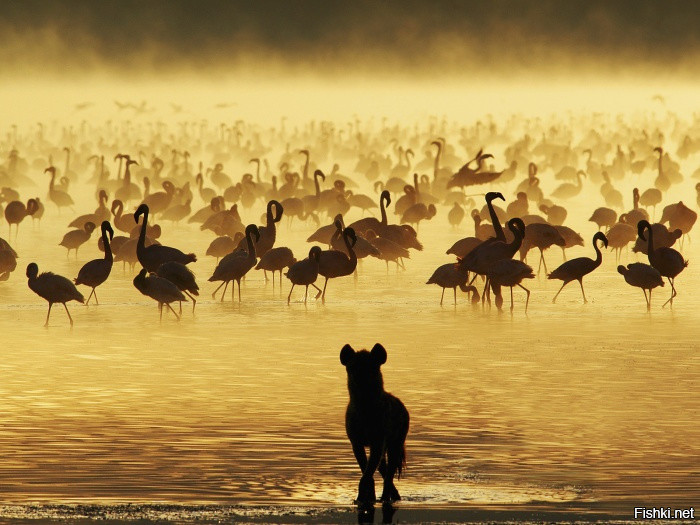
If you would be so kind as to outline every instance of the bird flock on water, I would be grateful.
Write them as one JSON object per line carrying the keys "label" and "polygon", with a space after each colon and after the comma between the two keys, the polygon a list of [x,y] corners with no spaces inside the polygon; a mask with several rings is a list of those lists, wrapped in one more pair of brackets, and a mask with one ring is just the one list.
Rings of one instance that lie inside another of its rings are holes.
{"label": "bird flock on water", "polygon": [[[63,304],[72,326],[68,301],[99,305],[97,289],[109,280],[115,262],[132,271],[134,290],[156,301],[162,318],[164,308],[180,320],[183,302],[192,302],[193,313],[201,290],[191,266],[199,256],[159,242],[163,231],[184,222],[212,239],[205,253],[218,261],[209,280],[223,302],[230,284],[232,301],[243,301],[242,283],[251,270],[262,270],[266,281],[289,282],[288,305],[297,286],[304,288],[303,303],[312,296],[325,302],[330,280],[358,274],[358,261],[373,257],[403,272],[414,251],[423,251],[419,226],[425,221],[440,220],[451,226],[456,241],[445,249],[446,259],[426,281],[442,288],[441,306],[446,289],[467,293],[470,302],[504,307],[503,288],[509,289],[511,313],[514,308],[514,288],[525,291],[525,312],[532,294],[526,283],[543,271],[548,279],[562,282],[553,304],[568,284],[578,280],[584,304],[587,300],[583,280],[601,266],[604,250],[612,250],[618,264],[624,250],[640,253],[639,261],[616,267],[623,281],[642,290],[649,310],[652,291],[669,283],[670,293],[663,306],[672,305],[677,293],[676,279],[689,264],[682,254],[698,214],[685,203],[668,201],[669,190],[689,178],[700,179],[700,169],[683,176],[679,161],[693,160],[700,152],[700,139],[693,139],[700,124],[668,116],[669,138],[658,125],[638,128],[606,126],[592,120],[547,126],[538,120],[500,125],[492,120],[465,126],[432,117],[424,127],[353,120],[345,126],[316,121],[290,130],[284,118],[278,126],[267,129],[241,121],[233,123],[183,122],[175,129],[163,123],[83,123],[79,128],[37,125],[20,132],[15,125],[0,144],[6,156],[0,167],[0,215],[8,224],[8,240],[0,239],[0,281],[7,281],[17,265],[16,244],[21,224],[27,217],[40,229],[42,217],[66,223],[69,229],[57,244],[78,261],[83,246],[94,241],[105,256],[86,262],[72,279],[39,269],[37,261],[26,266],[27,287],[48,302],[47,325],[53,304]],[[590,211],[592,257],[566,258],[566,250],[587,241],[575,229],[565,224],[572,206],[584,202]],[[303,228],[316,229],[308,238],[310,250],[298,255],[278,241],[286,226],[286,236]],[[76,189],[94,191],[95,212],[76,216],[75,209],[92,206],[77,196]],[[550,271],[544,253],[553,246],[561,247],[564,262]],[[537,269],[526,262],[532,248],[537,248]],[[631,182],[635,187],[629,196],[618,189]],[[464,223],[474,224],[467,235],[458,233]],[[49,187],[44,197],[37,196],[40,186]],[[78,287],[90,289],[86,300]],[[694,187],[700,207],[700,185]]]}

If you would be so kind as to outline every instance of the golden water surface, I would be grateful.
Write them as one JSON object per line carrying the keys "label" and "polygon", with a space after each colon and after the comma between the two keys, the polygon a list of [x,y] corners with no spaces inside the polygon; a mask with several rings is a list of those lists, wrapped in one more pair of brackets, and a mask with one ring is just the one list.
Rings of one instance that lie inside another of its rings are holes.
{"label": "golden water surface", "polygon": [[[458,238],[474,234],[471,220],[455,231],[446,223],[448,207],[440,205],[434,221],[421,223],[419,233],[426,250],[412,253],[405,273],[374,259],[361,262],[358,276],[332,280],[326,302],[301,303],[303,289],[296,288],[290,305],[285,304],[290,283],[284,278],[282,291],[253,270],[242,285],[242,304],[210,299],[215,286],[207,281],[217,262],[204,254],[212,236],[201,233],[196,225],[163,225],[162,242],[199,255],[193,266],[201,291],[194,316],[187,303],[180,323],[169,313],[159,322],[156,304],[132,287],[133,274],[116,263],[108,282],[98,289],[100,306],[68,304],[76,323],[72,330],[60,305],[54,307],[49,328],[42,328],[48,305],[28,289],[23,270],[29,262],[73,279],[85,261],[103,255],[96,249],[96,233],[74,261],[58,244],[71,218],[48,203],[41,225],[22,222],[16,244],[21,259],[9,281],[0,284],[0,484],[3,504],[92,502],[341,505],[352,503],[360,475],[343,428],[348,395],[338,353],[345,342],[359,349],[381,342],[389,352],[384,371],[385,387],[403,400],[411,413],[407,472],[397,484],[407,506],[506,507],[520,509],[555,507],[585,512],[601,508],[627,517],[634,506],[691,506],[700,494],[698,408],[698,330],[700,244],[696,232],[682,250],[691,263],[677,280],[678,296],[672,308],[661,309],[671,287],[656,290],[651,313],[647,313],[641,291],[628,286],[617,272],[613,252],[605,252],[602,266],[584,280],[589,303],[584,305],[576,282],[566,287],[555,306],[550,302],[559,285],[542,275],[524,284],[533,290],[528,312],[524,313],[524,294],[517,289],[514,314],[504,311],[469,305],[463,293],[453,307],[451,290],[439,306],[440,288],[424,285],[434,268],[451,260],[444,252]],[[568,257],[594,256],[590,240],[597,228],[585,219],[603,201],[594,186],[570,202],[569,225],[582,234],[587,245],[568,250]],[[281,222],[276,244],[290,246],[298,258],[306,256],[313,225],[294,223],[291,229]],[[683,165],[687,181],[670,192],[665,204],[682,198],[695,209],[691,164]],[[84,189],[86,198],[75,206],[76,215],[93,211],[92,190]],[[244,222],[260,222],[261,202],[242,212]],[[563,260],[560,249],[546,252],[550,271]],[[45,179],[38,173],[39,186],[22,194],[45,196]],[[509,186],[495,186],[509,198],[524,172]],[[542,176],[545,195],[556,186],[551,176]],[[638,255],[627,252],[621,262],[636,262]],[[528,262],[536,267],[537,258],[532,251]],[[360,217],[354,210],[345,222]],[[192,208],[203,206],[197,195]]]}

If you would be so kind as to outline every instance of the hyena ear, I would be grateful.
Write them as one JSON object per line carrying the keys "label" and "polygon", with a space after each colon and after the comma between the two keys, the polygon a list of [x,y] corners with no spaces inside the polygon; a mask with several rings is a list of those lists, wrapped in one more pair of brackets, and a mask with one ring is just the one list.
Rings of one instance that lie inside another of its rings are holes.
{"label": "hyena ear", "polygon": [[372,357],[381,365],[385,363],[387,359],[387,353],[384,347],[380,343],[376,343],[372,349],[371,352]]}
{"label": "hyena ear", "polygon": [[342,365],[347,366],[352,358],[355,354],[354,350],[349,344],[345,344],[341,350],[340,355],[340,360]]}

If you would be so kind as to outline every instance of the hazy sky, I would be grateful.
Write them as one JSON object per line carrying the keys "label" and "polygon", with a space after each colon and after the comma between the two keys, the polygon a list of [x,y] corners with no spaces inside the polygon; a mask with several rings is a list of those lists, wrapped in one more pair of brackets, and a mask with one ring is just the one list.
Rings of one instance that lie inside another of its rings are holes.
{"label": "hazy sky", "polygon": [[477,78],[493,73],[506,74],[575,67],[580,71],[611,72],[625,70],[638,71],[648,66],[676,74],[694,75],[700,60],[700,4],[695,2],[632,0],[612,1],[492,1],[472,2],[443,0],[423,1],[253,1],[248,2],[160,0],[138,1],[60,1],[4,1],[0,21],[0,57],[4,76],[22,68],[22,72],[40,74],[48,71],[71,75],[103,69],[155,74],[183,69],[209,74],[247,69],[260,72],[278,65],[293,71],[308,69],[332,76],[350,70],[366,75],[398,73],[407,76],[433,76],[460,74]]}

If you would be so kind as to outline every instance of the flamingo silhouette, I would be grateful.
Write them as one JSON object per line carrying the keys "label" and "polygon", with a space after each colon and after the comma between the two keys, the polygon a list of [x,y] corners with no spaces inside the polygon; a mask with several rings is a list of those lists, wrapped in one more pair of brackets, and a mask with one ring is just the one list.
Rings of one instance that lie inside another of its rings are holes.
{"label": "flamingo silhouette", "polygon": [[162,263],[173,261],[185,264],[197,261],[195,253],[186,254],[175,248],[157,244],[145,245],[146,234],[149,211],[147,204],[141,204],[134,214],[134,220],[138,223],[139,217],[143,214],[143,219],[137,245],[137,256],[139,261],[145,269],[151,272],[156,272]]}
{"label": "flamingo silhouette", "polygon": [[91,292],[85,304],[89,304],[90,298],[94,295],[96,304],[99,304],[96,292],[96,287],[104,283],[109,276],[113,265],[113,256],[110,243],[114,236],[114,232],[109,221],[103,221],[101,225],[101,236],[105,254],[103,259],[95,259],[90,261],[81,267],[77,277],[74,281],[75,285],[83,284],[92,288]]}
{"label": "flamingo silhouette", "polygon": [[39,275],[37,264],[32,262],[27,266],[26,273],[29,288],[41,297],[48,301],[49,305],[46,320],[44,327],[48,326],[51,309],[54,303],[59,303],[63,304],[70,321],[71,328],[73,325],[73,320],[68,310],[66,303],[72,300],[74,300],[84,303],[84,297],[70,280],[62,276],[49,272],[45,272]]}
{"label": "flamingo silhouette", "polygon": [[[648,312],[650,310],[652,289],[664,285],[663,279],[658,270],[651,266],[643,263],[631,263],[626,267],[620,264],[617,268],[618,272],[623,276],[626,282],[632,286],[638,287],[642,289],[644,294]],[[647,298],[647,289],[650,295]]]}
{"label": "flamingo silhouette", "polygon": [[321,248],[317,246],[313,246],[310,250],[307,258],[303,260],[293,263],[285,274],[292,283],[287,301],[288,305],[295,285],[305,285],[305,291],[304,302],[306,305],[308,294],[308,290],[309,284],[318,290],[317,298],[322,294],[322,290],[314,284],[317,279],[319,272],[319,259],[321,255]]}
{"label": "flamingo silhouette", "polygon": [[594,260],[587,257],[579,257],[565,262],[548,275],[548,279],[558,279],[563,281],[562,286],[554,297],[551,303],[555,303],[558,296],[562,289],[570,282],[574,280],[578,280],[580,284],[584,302],[587,303],[582,281],[584,276],[590,273],[598,267],[599,267],[602,261],[602,254],[597,245],[597,241],[601,241],[607,249],[608,241],[606,236],[601,232],[596,232],[593,237],[593,246],[596,253],[596,259]]}
{"label": "flamingo silhouette", "polygon": [[664,277],[666,277],[671,285],[672,290],[671,297],[664,303],[662,307],[669,303],[673,306],[673,299],[677,294],[674,283],[675,279],[688,265],[688,261],[683,259],[682,255],[674,249],[669,247],[654,248],[653,236],[654,238],[653,230],[648,221],[643,220],[638,223],[638,235],[641,240],[647,240],[644,235],[646,230],[648,237],[648,249],[647,253],[650,264]]}
{"label": "flamingo silhouette", "polygon": [[171,302],[178,301],[186,301],[187,299],[174,283],[155,274],[148,275],[146,269],[142,268],[138,275],[133,280],[134,285],[142,294],[155,299],[158,303],[160,315],[160,319],[162,322],[162,313],[164,304],[168,307],[179,321],[180,317],[170,305]]}

